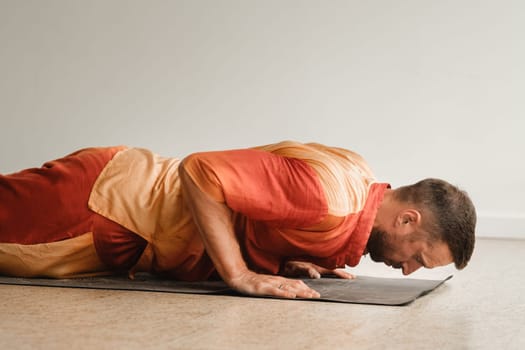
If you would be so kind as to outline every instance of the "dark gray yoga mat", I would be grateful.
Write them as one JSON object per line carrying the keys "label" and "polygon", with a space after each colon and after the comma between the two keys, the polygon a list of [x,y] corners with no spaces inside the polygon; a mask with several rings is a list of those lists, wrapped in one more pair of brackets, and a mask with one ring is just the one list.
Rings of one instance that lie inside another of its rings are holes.
{"label": "dark gray yoga mat", "polygon": [[[419,297],[429,293],[453,276],[449,276],[442,280],[429,280],[406,278],[384,278],[364,276],[359,276],[352,280],[332,278],[308,279],[303,280],[307,285],[321,293],[321,298],[308,300],[381,305],[407,305]],[[226,295],[242,296],[243,295],[231,289],[222,281],[185,282],[163,279],[147,274],[137,274],[135,279],[131,280],[124,276],[97,277],[72,279],[21,278],[11,277],[0,277],[0,284],[58,287],[142,291],[199,294]]]}

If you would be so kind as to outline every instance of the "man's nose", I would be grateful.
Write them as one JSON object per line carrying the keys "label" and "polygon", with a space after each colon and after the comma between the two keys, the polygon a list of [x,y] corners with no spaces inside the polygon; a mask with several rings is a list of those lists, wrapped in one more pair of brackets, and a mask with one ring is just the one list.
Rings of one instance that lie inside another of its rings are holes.
{"label": "man's nose", "polygon": [[414,272],[419,269],[422,265],[418,263],[418,262],[414,260],[409,260],[411,261],[405,262],[402,265],[402,269],[403,275],[408,275]]}

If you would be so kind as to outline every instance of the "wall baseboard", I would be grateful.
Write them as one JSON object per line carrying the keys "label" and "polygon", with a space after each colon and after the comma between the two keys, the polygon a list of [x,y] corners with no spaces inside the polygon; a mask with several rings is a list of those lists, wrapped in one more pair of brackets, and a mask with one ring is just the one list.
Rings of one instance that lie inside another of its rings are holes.
{"label": "wall baseboard", "polygon": [[476,234],[479,237],[508,238],[518,238],[525,239],[525,216],[520,215],[510,216],[499,216],[479,215],[478,218]]}

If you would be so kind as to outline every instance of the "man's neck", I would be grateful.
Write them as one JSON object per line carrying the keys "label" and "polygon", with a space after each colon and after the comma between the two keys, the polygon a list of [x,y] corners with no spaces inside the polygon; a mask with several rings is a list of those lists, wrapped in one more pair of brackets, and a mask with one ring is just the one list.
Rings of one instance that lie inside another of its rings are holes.
{"label": "man's neck", "polygon": [[394,190],[390,189],[386,189],[383,199],[377,211],[373,227],[379,227],[383,225],[384,223],[385,218],[390,211],[392,211],[394,204]]}

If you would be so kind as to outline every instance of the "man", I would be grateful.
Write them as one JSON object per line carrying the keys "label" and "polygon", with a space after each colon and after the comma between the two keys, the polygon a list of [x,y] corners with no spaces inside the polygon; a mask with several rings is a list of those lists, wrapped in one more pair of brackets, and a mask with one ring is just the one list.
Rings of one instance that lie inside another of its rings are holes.
{"label": "man", "polygon": [[376,182],[368,166],[359,155],[344,149],[288,141],[256,148],[191,154],[182,161],[172,158],[164,158],[144,149],[117,147],[85,149],[46,164],[42,167],[0,177],[0,273],[16,276],[74,277],[127,272],[132,279],[135,272],[144,271],[179,280],[200,280],[220,277],[230,286],[245,294],[287,297],[319,297],[318,293],[299,280],[287,277],[307,276],[317,278],[324,274],[334,274],[343,278],[354,277],[338,268],[357,265],[363,254],[370,254],[373,260],[401,269],[406,275],[423,266],[429,268],[453,263],[460,269],[466,266],[473,252],[476,216],[473,204],[465,193],[442,180],[430,179],[393,190],[386,184]]}

